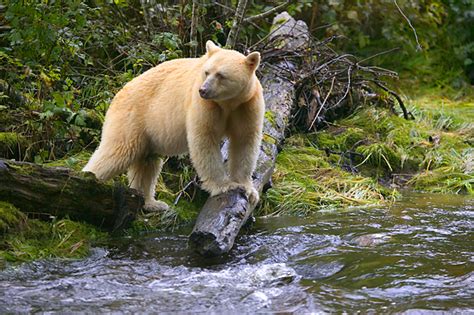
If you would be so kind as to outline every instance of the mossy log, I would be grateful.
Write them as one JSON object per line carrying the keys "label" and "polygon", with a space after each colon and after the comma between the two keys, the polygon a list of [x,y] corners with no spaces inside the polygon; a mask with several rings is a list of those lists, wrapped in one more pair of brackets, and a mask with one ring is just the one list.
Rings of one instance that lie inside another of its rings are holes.
{"label": "mossy log", "polygon": [[19,208],[22,212],[40,215],[43,214],[61,217],[68,217],[75,220],[84,221],[103,228],[114,231],[125,227],[134,219],[136,214],[142,207],[144,203],[143,197],[138,191],[119,184],[114,185],[98,182],[93,174],[78,172],[62,167],[44,167],[37,164],[0,159],[0,200],[9,202]]}
{"label": "mossy log", "polygon": [[[291,77],[285,75],[296,71],[298,65],[288,61],[282,61],[271,66],[263,63],[261,81],[264,91],[266,110],[264,126],[264,134],[256,169],[253,175],[253,183],[256,189],[261,193],[270,181],[278,151],[278,147],[284,139],[295,96],[295,87]],[[250,217],[254,208],[248,201],[243,190],[237,189],[209,198],[201,210],[189,239],[189,245],[202,255],[207,256],[216,256],[224,254],[230,251],[237,235],[242,227]],[[270,44],[285,50],[296,50],[305,48],[308,38],[308,30],[306,24],[300,21],[296,21],[285,12],[274,18],[274,30],[269,37]],[[224,143],[222,151],[225,158],[227,152],[228,143]]]}

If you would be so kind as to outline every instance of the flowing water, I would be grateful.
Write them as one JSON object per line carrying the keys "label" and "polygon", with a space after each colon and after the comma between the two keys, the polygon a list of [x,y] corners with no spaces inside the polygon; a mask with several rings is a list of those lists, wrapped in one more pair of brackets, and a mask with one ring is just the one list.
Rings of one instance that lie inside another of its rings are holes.
{"label": "flowing water", "polygon": [[41,261],[8,268],[0,272],[0,313],[13,312],[194,312],[217,313],[294,312],[298,313],[356,311],[420,313],[424,310],[446,310],[451,312],[474,313],[474,199],[470,197],[446,195],[412,194],[390,207],[349,209],[342,211],[320,211],[311,218],[258,218],[256,224],[244,235],[239,238],[235,248],[228,257],[205,261],[186,248],[188,230],[165,234],[148,234],[138,238],[125,238],[113,240],[106,246],[96,249],[88,259],[71,261],[58,260]]}

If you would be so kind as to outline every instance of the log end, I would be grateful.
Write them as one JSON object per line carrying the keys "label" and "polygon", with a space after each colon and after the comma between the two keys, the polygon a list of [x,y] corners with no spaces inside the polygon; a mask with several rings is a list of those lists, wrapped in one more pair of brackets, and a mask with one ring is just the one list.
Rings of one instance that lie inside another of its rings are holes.
{"label": "log end", "polygon": [[216,196],[210,197],[207,201],[198,217],[194,228],[189,238],[189,246],[203,256],[208,257],[218,256],[227,253],[232,247],[238,232],[249,216],[253,208],[249,207],[248,201],[244,189],[235,189]]}
{"label": "log end", "polygon": [[234,245],[229,243],[224,244],[217,239],[216,235],[210,232],[202,231],[193,231],[189,238],[189,242],[188,243],[190,247],[204,257],[215,257],[224,254],[230,250],[229,246],[225,245]]}

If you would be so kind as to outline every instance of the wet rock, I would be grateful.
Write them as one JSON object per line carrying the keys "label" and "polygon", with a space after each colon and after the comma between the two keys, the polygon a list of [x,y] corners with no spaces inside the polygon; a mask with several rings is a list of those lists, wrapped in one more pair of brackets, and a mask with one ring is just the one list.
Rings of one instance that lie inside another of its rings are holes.
{"label": "wet rock", "polygon": [[305,279],[314,280],[320,279],[327,278],[334,275],[339,272],[344,268],[344,264],[340,262],[328,262],[330,263],[325,263],[307,264],[295,266],[296,272]]}
{"label": "wet rock", "polygon": [[262,265],[255,271],[251,277],[254,282],[264,284],[266,285],[271,284],[275,285],[276,284],[284,284],[291,283],[298,276],[295,270],[282,263],[277,263],[275,264],[270,264]]}
{"label": "wet rock", "polygon": [[387,242],[390,240],[390,236],[380,233],[376,233],[374,234],[362,235],[354,238],[351,242],[358,246],[367,247],[373,247]]}

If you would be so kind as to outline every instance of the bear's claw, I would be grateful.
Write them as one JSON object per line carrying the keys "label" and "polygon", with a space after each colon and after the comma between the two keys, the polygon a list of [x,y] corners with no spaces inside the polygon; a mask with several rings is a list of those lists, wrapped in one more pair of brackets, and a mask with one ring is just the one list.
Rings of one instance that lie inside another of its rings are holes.
{"label": "bear's claw", "polygon": [[239,188],[245,191],[249,201],[252,205],[256,205],[259,200],[259,194],[257,190],[253,186],[251,183],[245,184],[234,182],[227,182],[220,185],[212,183],[207,182],[202,184],[202,188],[209,192],[211,196],[215,196],[228,191]]}

